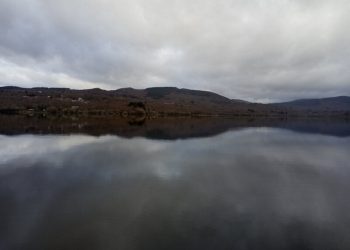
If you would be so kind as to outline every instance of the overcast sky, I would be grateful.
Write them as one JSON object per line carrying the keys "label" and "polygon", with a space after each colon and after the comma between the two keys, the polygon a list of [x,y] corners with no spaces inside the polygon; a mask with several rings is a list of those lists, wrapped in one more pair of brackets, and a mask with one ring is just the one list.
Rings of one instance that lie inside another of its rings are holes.
{"label": "overcast sky", "polygon": [[94,88],[115,89],[123,87],[144,88],[154,86],[173,86],[214,91],[229,97],[266,102],[308,97],[320,97],[342,95],[350,95],[350,1],[344,0],[177,0],[0,0],[0,86],[15,85],[24,87],[47,86],[78,88]]}

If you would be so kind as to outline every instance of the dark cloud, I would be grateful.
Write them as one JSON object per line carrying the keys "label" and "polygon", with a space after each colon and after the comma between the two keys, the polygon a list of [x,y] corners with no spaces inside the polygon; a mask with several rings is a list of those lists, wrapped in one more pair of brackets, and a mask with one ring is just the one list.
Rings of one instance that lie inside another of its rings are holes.
{"label": "dark cloud", "polygon": [[180,0],[176,1],[142,0],[129,1],[123,0],[69,0],[56,1],[50,0],[1,0],[0,5],[0,85],[16,84],[23,86],[67,86],[73,88],[98,87],[112,89],[129,86],[140,88],[151,86],[173,85],[190,88],[211,90],[235,98],[264,101],[350,94],[350,72],[347,67],[350,63],[350,36],[348,32],[350,4],[344,0],[303,1],[299,0],[274,1],[270,0],[258,1],[228,0],[214,1]]}

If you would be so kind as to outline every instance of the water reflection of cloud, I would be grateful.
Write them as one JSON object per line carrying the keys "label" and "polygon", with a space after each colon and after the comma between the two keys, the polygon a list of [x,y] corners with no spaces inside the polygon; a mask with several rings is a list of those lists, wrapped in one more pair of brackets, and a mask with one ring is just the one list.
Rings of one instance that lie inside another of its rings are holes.
{"label": "water reflection of cloud", "polygon": [[10,136],[6,136],[0,135],[0,163],[6,163],[6,162],[17,158],[26,156],[29,157],[43,156],[48,153],[57,152],[63,152],[71,149],[80,145],[95,141],[96,138],[85,136],[36,136],[32,135]]}
{"label": "water reflection of cloud", "polygon": [[[267,244],[272,249],[291,249],[282,245],[290,240],[290,233],[300,232],[299,240],[308,240],[307,245],[312,249],[319,249],[317,244],[328,246],[335,244],[349,246],[350,242],[344,238],[349,233],[350,221],[350,201],[346,198],[350,185],[348,181],[350,174],[349,139],[317,135],[308,135],[273,129],[248,129],[235,132],[230,132],[211,138],[173,141],[152,141],[140,138],[130,140],[109,136],[99,138],[82,136],[50,137],[1,137],[5,150],[1,150],[2,167],[0,171],[0,195],[8,206],[0,209],[0,214],[9,214],[3,227],[8,226],[10,236],[18,242],[39,241],[41,233],[47,235],[47,245],[53,244],[53,235],[59,230],[68,232],[62,236],[71,246],[81,247],[69,234],[74,232],[83,238],[91,237],[98,242],[99,249],[107,249],[114,245],[138,248],[133,244],[143,244],[155,247],[154,242],[164,241],[164,245],[173,244],[174,249],[189,241],[200,240],[199,246],[203,247],[211,243],[220,248],[220,242],[239,244],[252,244],[256,241]],[[26,143],[24,149],[19,152],[10,152],[23,139]],[[23,238],[16,239],[18,232],[22,232]],[[13,156],[6,158],[6,152]],[[247,249],[257,248],[251,245]],[[172,243],[174,237],[178,240]]]}
{"label": "water reflection of cloud", "polygon": [[140,138],[131,140],[110,136],[97,137],[78,135],[80,136],[36,136],[30,135],[10,137],[6,136],[0,136],[0,163],[4,164],[19,158],[51,160],[47,156],[63,159],[67,157],[79,160],[86,158],[95,163],[102,162],[107,158],[106,165],[123,162],[135,167],[141,165],[145,168],[149,167],[164,168],[186,168],[185,165],[191,165],[191,167],[200,167],[201,163],[226,164],[238,161],[267,157],[276,164],[282,167],[292,167],[298,158],[310,167],[325,168],[339,168],[348,166],[348,148],[349,140],[345,138],[342,139],[328,136],[319,136],[300,134],[276,129],[259,128],[255,129],[247,129],[235,132],[229,132],[212,138],[192,139],[187,143],[181,140],[172,142],[149,140]]}

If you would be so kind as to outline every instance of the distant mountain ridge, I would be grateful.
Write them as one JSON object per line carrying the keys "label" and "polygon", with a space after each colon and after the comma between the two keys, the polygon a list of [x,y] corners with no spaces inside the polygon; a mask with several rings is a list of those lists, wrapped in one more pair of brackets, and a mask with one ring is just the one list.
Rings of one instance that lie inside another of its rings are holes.
{"label": "distant mountain ridge", "polygon": [[267,104],[251,103],[243,100],[231,99],[213,92],[172,87],[155,87],[143,89],[123,88],[115,90],[104,90],[97,88],[93,89],[79,90],[64,88],[47,88],[43,87],[29,88],[22,88],[14,86],[0,87],[0,113],[16,113],[29,114],[33,113],[64,114],[82,114],[119,115],[142,114],[156,116],[178,115],[195,116],[285,116],[289,115],[300,116],[326,116],[331,115],[344,116],[349,116],[350,106],[350,97],[344,96],[315,99],[303,99],[287,102]]}
{"label": "distant mountain ridge", "polygon": [[350,110],[350,97],[348,96],[340,96],[336,97],[321,98],[315,99],[300,99],[288,102],[278,103],[276,105],[284,106],[289,107],[307,109],[318,109],[316,110],[325,109],[329,109],[346,110]]}

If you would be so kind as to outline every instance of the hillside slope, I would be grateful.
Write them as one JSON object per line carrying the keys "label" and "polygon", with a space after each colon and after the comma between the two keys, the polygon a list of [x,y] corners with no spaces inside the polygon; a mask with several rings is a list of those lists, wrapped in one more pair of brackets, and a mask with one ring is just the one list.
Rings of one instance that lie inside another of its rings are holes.
{"label": "hillside slope", "polygon": [[336,97],[325,98],[313,99],[302,99],[289,102],[275,104],[284,107],[295,108],[299,109],[320,110],[329,110],[333,111],[346,110],[350,110],[350,97],[346,96],[340,96]]}
{"label": "hillside slope", "polygon": [[198,90],[182,89],[171,87],[159,87],[143,89],[124,88],[110,91],[99,89],[76,90],[65,88],[23,88],[8,86],[10,87],[0,87],[0,113],[7,114],[20,114],[33,115],[37,114],[52,115],[70,115],[74,114],[81,115],[97,115],[101,116],[110,115],[131,116],[129,115],[148,116],[154,117],[161,116],[289,116],[335,116],[349,116],[350,106],[350,97],[339,97],[319,99],[310,99],[298,100],[290,102],[271,104],[265,104],[251,103],[241,100],[231,99],[212,92]]}

